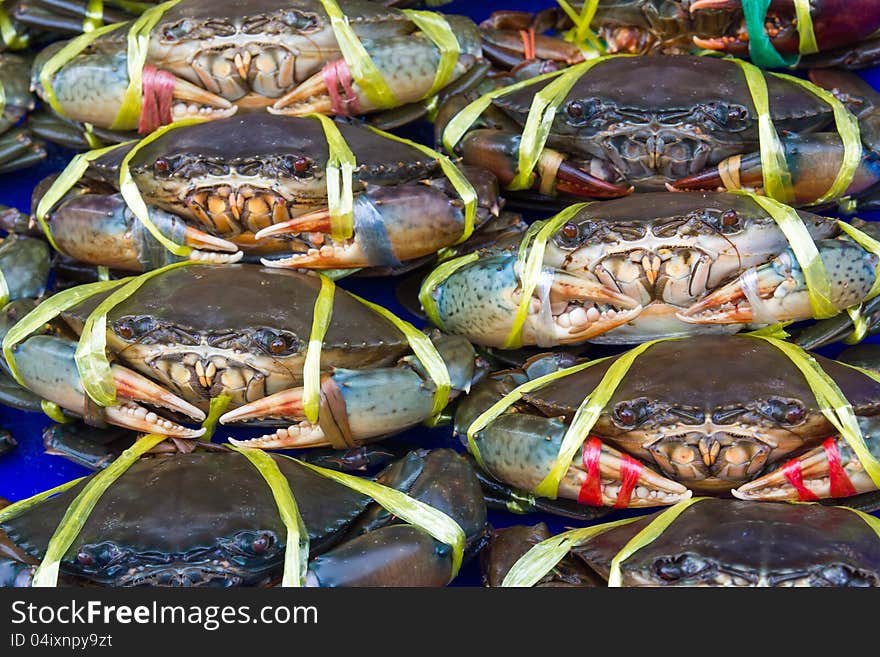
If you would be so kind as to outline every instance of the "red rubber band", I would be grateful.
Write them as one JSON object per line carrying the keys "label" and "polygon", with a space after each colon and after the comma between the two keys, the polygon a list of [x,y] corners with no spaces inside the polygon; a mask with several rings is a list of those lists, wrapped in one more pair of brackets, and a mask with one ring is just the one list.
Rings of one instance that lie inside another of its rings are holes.
{"label": "red rubber band", "polygon": [[797,490],[800,501],[817,501],[819,498],[810,490],[804,485],[801,466],[797,459],[792,459],[785,464],[782,469],[783,474],[791,485]]}
{"label": "red rubber band", "polygon": [[836,438],[828,438],[822,445],[824,451],[828,462],[831,497],[836,498],[848,497],[856,494],[856,490],[850,479],[842,466]]}
{"label": "red rubber band", "polygon": [[348,117],[362,113],[357,96],[353,88],[353,82],[349,68],[344,60],[340,59],[325,65],[322,69],[322,78],[327,88],[331,103],[331,110],[336,115]]}
{"label": "red rubber band", "polygon": [[624,508],[628,507],[630,502],[632,493],[638,481],[643,465],[638,461],[628,456],[624,455],[621,467],[622,480],[621,487],[613,508]]}
{"label": "red rubber band", "polygon": [[161,126],[172,123],[172,107],[175,76],[171,73],[158,69],[151,65],[145,65],[142,74],[142,83],[143,101],[142,110],[139,118],[138,133],[147,134],[152,132]]}
{"label": "red rubber band", "polygon": [[582,458],[583,466],[587,474],[586,478],[579,492],[578,501],[581,504],[591,506],[602,506],[603,502],[601,492],[601,480],[599,468],[599,462],[602,444],[598,438],[592,437],[584,444]]}

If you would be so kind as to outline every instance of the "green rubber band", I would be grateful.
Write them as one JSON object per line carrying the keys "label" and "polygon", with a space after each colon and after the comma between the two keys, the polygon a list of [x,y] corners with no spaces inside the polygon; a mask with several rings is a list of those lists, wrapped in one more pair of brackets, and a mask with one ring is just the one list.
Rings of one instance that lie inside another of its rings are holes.
{"label": "green rubber band", "polygon": [[796,65],[799,59],[797,55],[782,56],[773,45],[765,29],[765,21],[767,12],[772,0],[741,0],[742,7],[749,37],[749,51],[751,60],[758,66],[765,68],[791,67]]}

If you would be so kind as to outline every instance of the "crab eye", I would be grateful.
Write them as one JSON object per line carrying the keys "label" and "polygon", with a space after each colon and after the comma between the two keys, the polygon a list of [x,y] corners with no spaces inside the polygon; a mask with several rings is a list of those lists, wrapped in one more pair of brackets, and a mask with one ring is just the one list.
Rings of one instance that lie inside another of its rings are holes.
{"label": "crab eye", "polygon": [[121,337],[125,339],[130,339],[134,337],[134,329],[130,323],[126,321],[118,323],[116,330],[117,334]]}
{"label": "crab eye", "polygon": [[799,424],[805,420],[807,413],[803,406],[799,403],[794,401],[778,399],[771,399],[763,404],[759,409],[762,414],[780,424],[792,426]]}
{"label": "crab eye", "polygon": [[80,551],[77,555],[76,559],[78,564],[88,567],[94,565],[94,559],[91,554],[85,551]]}
{"label": "crab eye", "polygon": [[154,170],[159,173],[164,173],[169,172],[170,166],[167,160],[163,158],[158,158],[154,163]]}
{"label": "crab eye", "polygon": [[654,565],[654,569],[657,575],[665,581],[675,581],[693,577],[709,568],[709,562],[694,555],[686,554],[676,557],[659,559]]}
{"label": "crab eye", "polygon": [[267,551],[272,544],[272,536],[268,534],[262,534],[254,539],[251,545],[251,550],[254,554],[261,555]]}
{"label": "crab eye", "polygon": [[623,402],[617,405],[614,410],[614,417],[620,425],[631,428],[641,424],[647,418],[649,411],[648,401],[644,399],[640,399],[629,402]]}
{"label": "crab eye", "polygon": [[722,227],[727,228],[731,228],[737,226],[739,223],[739,217],[738,213],[734,210],[727,210],[722,214],[720,219]]}
{"label": "crab eye", "polygon": [[306,173],[310,169],[311,165],[310,161],[304,157],[298,157],[294,162],[294,170],[297,174],[301,174]]}
{"label": "crab eye", "polygon": [[578,119],[583,117],[585,109],[583,104],[579,101],[574,101],[568,105],[567,109],[567,113],[573,118]]}
{"label": "crab eye", "polygon": [[257,334],[256,339],[260,348],[267,353],[273,355],[282,355],[288,353],[293,350],[296,345],[296,340],[290,336],[277,333],[268,329],[264,329]]}

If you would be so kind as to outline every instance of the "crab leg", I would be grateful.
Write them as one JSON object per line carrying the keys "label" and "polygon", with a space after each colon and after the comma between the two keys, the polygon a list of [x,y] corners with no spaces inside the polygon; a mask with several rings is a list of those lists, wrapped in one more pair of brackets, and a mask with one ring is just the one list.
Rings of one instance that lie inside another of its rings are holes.
{"label": "crab leg", "polygon": [[204,429],[190,429],[160,416],[137,403],[141,402],[183,414],[197,421],[205,420],[204,412],[128,368],[114,364],[111,368],[120,403],[103,409],[91,403],[84,391],[74,358],[75,343],[64,338],[48,335],[35,335],[17,346],[14,352],[19,371],[27,388],[64,409],[83,416],[88,420],[107,423],[142,432],[155,433],[182,438],[195,438],[204,434]]}
{"label": "crab leg", "polygon": [[[64,253],[82,262],[129,271],[148,271],[179,259],[164,248],[145,228],[129,209],[121,195],[85,194],[65,201],[51,213],[49,219],[54,239]],[[150,208],[150,218],[162,234],[176,243],[194,248],[189,259],[219,263],[235,263],[244,255],[235,244],[192,227],[176,216],[156,208]]]}
{"label": "crab leg", "polygon": [[[331,219],[329,209],[325,208],[274,224],[256,233],[257,241],[276,236],[298,235],[298,242],[304,242],[308,251],[277,260],[262,260],[265,265],[274,267],[326,269],[389,266],[430,255],[457,242],[464,230],[464,208],[458,197],[438,184],[409,184],[392,188],[374,187],[355,197],[353,209],[354,230],[351,238],[338,242],[331,239]],[[475,188],[482,192],[478,196],[482,203],[498,197],[494,182],[488,185],[484,174],[478,178],[476,172],[471,172]],[[482,219],[492,209],[481,208]],[[316,234],[320,236],[320,244],[314,242]]]}
{"label": "crab leg", "polygon": [[[546,269],[531,301],[523,332],[524,344],[566,344],[582,342],[605,333],[634,319],[640,314],[642,307],[634,300],[591,279],[575,276],[560,270]],[[513,321],[520,303],[521,287],[516,271],[516,255],[499,255],[478,260],[454,272],[432,292],[445,330],[469,336],[481,345],[502,347],[513,328]],[[485,303],[486,298],[494,299],[494,303]]]}
{"label": "crab leg", "polygon": [[[287,427],[255,439],[242,441],[230,440],[233,444],[266,449],[276,449],[325,446],[343,447],[378,439],[416,425],[430,417],[434,398],[433,382],[415,357],[406,357],[397,367],[368,370],[336,369],[332,374],[322,377],[319,419],[315,425],[307,421],[303,407],[304,389],[300,387],[274,394],[228,412],[219,418],[222,424],[271,419],[291,423]],[[468,390],[475,373],[473,348],[467,341],[456,336],[441,336],[433,341],[448,368],[452,384],[452,395]]]}
{"label": "crab leg", "polygon": [[[595,199],[616,198],[632,193],[633,188],[610,183],[593,175],[581,167],[567,160],[564,155],[550,148],[544,148],[535,169],[533,186],[545,195],[554,196],[559,193]],[[486,167],[496,175],[503,186],[507,186],[514,180],[518,166],[519,135],[497,130],[480,129],[472,131],[466,135],[461,144],[463,158],[466,163]]]}
{"label": "crab leg", "polygon": [[[812,310],[806,281],[791,249],[787,249],[770,263],[747,271],[732,282],[711,293],[678,315],[681,320],[692,324],[771,323],[791,320],[798,321],[813,318]],[[878,258],[852,242],[841,240],[820,240],[816,242],[831,285],[831,300],[837,309],[841,311],[864,300],[874,283]]]}
{"label": "crab leg", "polygon": [[[733,495],[744,500],[773,501],[795,501],[846,497],[878,489],[854,453],[842,438],[831,438],[820,446],[809,451],[779,468],[732,491]],[[876,459],[880,455],[880,447],[877,440],[863,428],[867,445]]]}

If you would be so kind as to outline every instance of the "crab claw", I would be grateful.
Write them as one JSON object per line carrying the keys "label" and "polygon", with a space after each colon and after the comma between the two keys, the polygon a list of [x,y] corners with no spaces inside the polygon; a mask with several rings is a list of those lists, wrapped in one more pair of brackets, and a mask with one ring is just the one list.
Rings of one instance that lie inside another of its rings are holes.
{"label": "crab claw", "polygon": [[181,413],[199,421],[205,420],[204,412],[134,371],[119,365],[111,365],[111,370],[120,400],[119,404],[102,408],[92,404],[83,390],[74,357],[76,344],[69,340],[51,335],[36,335],[17,346],[14,352],[21,376],[27,388],[64,409],[82,415],[88,421],[105,422],[137,431],[154,433],[181,438],[196,438],[204,434],[205,429],[191,429],[163,417],[141,406],[139,402]]}
{"label": "crab claw", "polygon": [[[313,113],[352,116],[387,108],[378,103],[375,94],[368,94],[353,77],[345,59],[336,59],[325,64],[320,72],[303,81],[268,108],[269,113],[288,115],[302,115]],[[391,37],[371,42],[368,46],[369,55],[392,91],[395,107],[423,100],[433,88],[439,56],[438,47],[420,31],[411,35]],[[474,24],[460,17],[448,16],[447,18],[459,41],[461,49],[451,80],[457,79],[475,65],[481,55],[480,35]]]}
{"label": "crab claw", "polygon": [[[857,42],[871,35],[880,27],[880,9],[872,0],[824,0],[820,3],[810,3],[815,35],[820,51]],[[765,21],[765,30],[773,46],[781,53],[796,54],[799,50],[799,34],[797,28],[795,4],[793,0],[771,0]],[[713,38],[694,38],[695,44],[699,47],[726,52],[730,54],[744,54],[748,49],[748,35],[744,20],[736,29],[736,33]],[[743,12],[743,0],[695,0],[689,6],[692,15],[705,11]]]}
{"label": "crab claw", "polygon": [[[131,211],[120,194],[82,194],[68,198],[49,214],[49,221],[54,239],[63,253],[85,263],[129,271],[145,271],[163,266],[178,259],[163,248]],[[190,246],[193,250],[189,259],[219,263],[232,263],[240,260],[243,255],[235,244],[190,226],[178,217],[157,208],[149,208],[150,218],[161,233],[176,244]]]}
{"label": "crab claw", "polygon": [[[745,272],[732,282],[711,293],[678,315],[681,320],[692,324],[771,323],[786,321],[798,321],[813,318],[813,312],[806,280],[792,251],[788,249],[769,263]],[[830,284],[832,303],[839,311],[860,303],[866,298],[874,283],[878,258],[852,242],[841,240],[818,240],[816,244]]]}
{"label": "crab claw", "polygon": [[[573,275],[561,270],[546,269],[532,297],[522,333],[524,345],[555,345],[579,343],[606,333],[635,319],[643,310],[636,300],[595,281]],[[463,335],[480,345],[503,347],[511,333],[520,303],[522,289],[516,270],[516,256],[506,254],[482,258],[459,268],[430,292],[435,301],[439,318],[445,331]]]}
{"label": "crab claw", "polygon": [[[791,184],[787,199],[780,199],[793,205],[802,206],[814,203],[832,187],[839,173],[844,158],[844,148],[839,136],[831,133],[815,133],[803,135],[790,134],[781,138],[786,160],[791,177]],[[764,182],[760,153],[733,156],[722,161],[716,166],[675,181],[666,186],[671,191],[719,191],[745,189],[762,191]],[[880,182],[880,170],[871,154],[865,154],[845,195],[860,195]]]}
{"label": "crab claw", "polygon": [[[546,196],[555,196],[560,193],[581,197],[602,199],[623,197],[631,193],[633,189],[602,180],[566,158],[562,153],[549,148],[543,148],[535,169],[533,186]],[[469,164],[486,167],[496,175],[502,186],[507,186],[514,180],[518,167],[519,135],[498,130],[478,129],[470,132],[464,137],[461,144],[463,160]]]}
{"label": "crab claw", "polygon": [[[333,374],[322,376],[320,402],[317,424],[306,420],[304,405],[304,388],[297,387],[268,396],[225,413],[219,420],[224,424],[252,421],[282,421],[290,423],[287,427],[251,440],[230,441],[237,445],[267,449],[315,447],[330,445],[338,449],[350,447],[386,436],[416,425],[431,417],[435,385],[416,358],[405,357],[397,367],[362,370],[336,369]],[[449,372],[453,396],[468,389],[476,375],[475,352],[468,341],[460,337],[436,334],[431,337]]]}
{"label": "crab claw", "polygon": [[[396,266],[403,262],[431,255],[457,242],[463,234],[465,223],[464,207],[453,190],[451,194],[441,185],[415,183],[392,188],[372,187],[355,198],[353,206],[353,233],[349,239],[334,240],[332,236],[330,209],[326,208],[271,225],[257,232],[254,238],[259,241],[278,236],[290,236],[292,248],[301,247],[304,251],[278,260],[263,259],[263,264],[273,267],[332,269]],[[478,185],[475,179],[474,186],[487,194],[478,196],[482,205],[498,196],[496,184]],[[476,224],[484,220],[491,208],[480,207]],[[482,177],[492,176],[486,172]]]}
{"label": "crab claw", "polygon": [[732,491],[733,495],[739,499],[758,501],[808,501],[831,498],[843,498],[878,489],[861,464],[844,441],[838,438],[830,438],[820,446],[809,451],[779,468]]}

